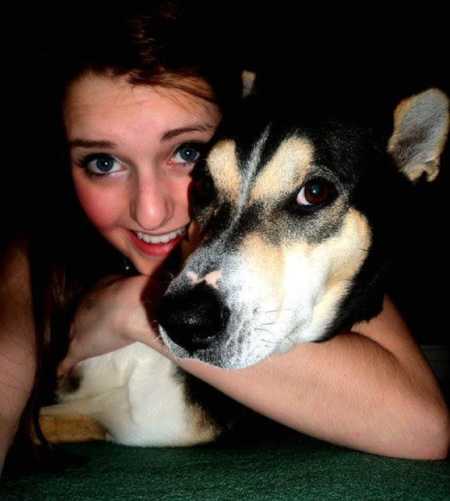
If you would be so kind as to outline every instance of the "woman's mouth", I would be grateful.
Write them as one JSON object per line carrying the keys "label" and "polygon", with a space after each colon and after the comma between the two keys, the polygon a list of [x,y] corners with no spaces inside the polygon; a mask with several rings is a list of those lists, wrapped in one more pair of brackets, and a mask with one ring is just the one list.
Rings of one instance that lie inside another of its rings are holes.
{"label": "woman's mouth", "polygon": [[184,227],[173,231],[162,234],[156,235],[140,232],[130,231],[133,244],[140,251],[146,255],[158,257],[168,255],[180,242],[186,233],[186,227]]}

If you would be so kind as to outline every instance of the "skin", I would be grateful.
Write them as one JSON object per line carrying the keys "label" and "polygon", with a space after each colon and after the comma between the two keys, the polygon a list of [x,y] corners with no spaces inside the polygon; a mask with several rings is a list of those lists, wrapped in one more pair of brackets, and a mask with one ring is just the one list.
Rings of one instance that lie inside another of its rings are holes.
{"label": "skin", "polygon": [[[140,275],[130,278],[112,278],[104,281],[82,301],[72,324],[72,340],[67,357],[59,367],[59,374],[67,373],[80,360],[117,349],[135,341],[141,341],[173,359],[153,331],[141,300],[143,291],[156,299],[159,293],[154,273],[168,255],[163,250],[143,252],[130,239],[130,231],[142,231],[150,235],[161,235],[188,224],[187,192],[192,165],[179,166],[175,160],[182,144],[194,140],[208,141],[220,117],[215,107],[179,92],[146,87],[132,87],[123,79],[89,74],[71,85],[65,104],[65,122],[69,143],[79,139],[114,143],[115,147],[71,147],[73,182],[85,212],[103,236],[133,262]],[[449,415],[433,375],[394,306],[386,298],[382,313],[370,322],[354,326],[351,332],[321,344],[305,343],[285,354],[273,356],[255,366],[240,370],[227,371],[193,360],[174,360],[181,367],[251,408],[300,431],[331,442],[367,452],[397,457],[439,459],[447,455],[449,440]],[[108,153],[120,159],[118,170],[103,179],[87,175],[85,166],[80,168],[80,159],[86,153]],[[193,124],[208,124],[207,130],[189,132],[172,138],[170,145],[162,139],[168,131]],[[17,420],[26,399],[26,390],[16,411],[10,414],[9,423]],[[15,323],[10,319],[11,330]]]}
{"label": "skin", "polygon": [[17,247],[8,249],[0,263],[0,419],[0,474],[4,463],[6,452],[11,444],[17,429],[19,419],[28,400],[33,383],[36,364],[36,357],[35,342],[32,318],[32,310],[30,288],[22,286],[29,283],[29,272],[26,248],[20,243]]}
{"label": "skin", "polygon": [[[188,189],[191,180],[190,174],[195,162],[184,160],[189,153],[194,158],[198,151],[188,143],[208,143],[221,117],[216,106],[180,91],[146,86],[130,86],[125,77],[113,78],[87,74],[71,85],[65,102],[64,119],[70,150],[74,185],[81,205],[99,233],[131,261],[141,274],[150,275],[160,266],[177,243],[174,239],[165,245],[138,247],[133,235],[140,232],[152,237],[166,235],[171,232],[185,228],[189,222]],[[103,162],[109,170],[102,173],[98,166]]]}

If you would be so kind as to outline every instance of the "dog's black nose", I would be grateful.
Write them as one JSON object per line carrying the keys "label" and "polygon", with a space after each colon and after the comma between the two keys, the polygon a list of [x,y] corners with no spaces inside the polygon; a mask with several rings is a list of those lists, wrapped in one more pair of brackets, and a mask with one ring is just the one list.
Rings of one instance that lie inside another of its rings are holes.
{"label": "dog's black nose", "polygon": [[157,320],[171,339],[180,346],[191,352],[197,349],[205,348],[224,331],[230,314],[229,309],[222,302],[216,290],[203,281],[185,292],[170,294],[162,298],[157,313]]}

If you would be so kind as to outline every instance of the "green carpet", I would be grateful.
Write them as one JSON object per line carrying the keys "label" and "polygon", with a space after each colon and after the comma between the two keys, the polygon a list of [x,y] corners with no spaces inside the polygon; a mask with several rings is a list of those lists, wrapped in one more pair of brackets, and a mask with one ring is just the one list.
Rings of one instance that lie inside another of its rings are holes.
{"label": "green carpet", "polygon": [[112,500],[241,500],[247,499],[272,501],[284,500],[450,500],[450,465],[449,461],[425,462],[384,458],[340,448],[306,437],[298,435],[262,443],[234,446],[209,446],[180,449],[131,448],[102,443],[64,446],[64,450],[89,459],[81,466],[72,466],[62,473],[43,473],[14,478],[2,478],[0,489],[0,500],[52,500]]}

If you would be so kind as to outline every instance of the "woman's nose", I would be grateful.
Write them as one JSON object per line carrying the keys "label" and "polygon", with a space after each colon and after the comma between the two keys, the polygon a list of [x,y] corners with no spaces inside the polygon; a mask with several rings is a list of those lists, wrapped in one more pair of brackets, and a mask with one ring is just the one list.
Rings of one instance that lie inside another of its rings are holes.
{"label": "woman's nose", "polygon": [[153,231],[165,226],[172,216],[173,212],[173,205],[171,197],[163,180],[157,178],[157,176],[148,176],[144,179],[138,179],[131,202],[131,216],[139,225],[142,230]]}

